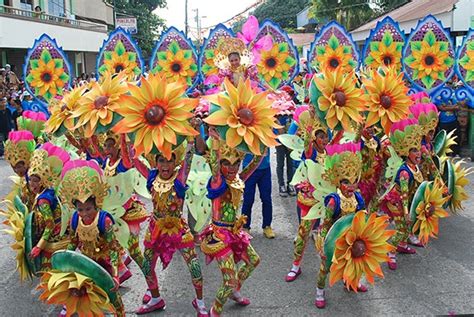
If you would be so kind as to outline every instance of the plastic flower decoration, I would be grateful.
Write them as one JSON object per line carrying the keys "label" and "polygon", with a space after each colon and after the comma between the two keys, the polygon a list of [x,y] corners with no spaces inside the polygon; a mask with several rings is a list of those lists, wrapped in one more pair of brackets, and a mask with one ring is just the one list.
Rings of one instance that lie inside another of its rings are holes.
{"label": "plastic flower decoration", "polygon": [[41,54],[39,59],[30,59],[31,72],[26,78],[26,80],[31,87],[35,90],[35,95],[43,97],[46,101],[50,101],[54,96],[63,94],[63,89],[67,84],[69,80],[69,75],[64,70],[63,59],[54,59],[51,54],[47,49],[44,49]]}
{"label": "plastic flower decoration", "polygon": [[398,42],[394,41],[393,36],[388,29],[386,30],[380,42],[374,41],[370,43],[370,54],[366,58],[364,63],[373,69],[377,69],[380,67],[389,67],[394,68],[397,72],[401,70],[401,62],[402,54],[403,42]]}
{"label": "plastic flower decoration", "polygon": [[462,202],[467,200],[469,196],[467,194],[465,188],[470,182],[466,176],[472,172],[472,168],[467,168],[467,169],[462,166],[465,161],[459,160],[453,164],[454,176],[454,186],[451,199],[449,203],[449,207],[452,213],[456,213],[463,209]]}
{"label": "plastic flower decoration", "polygon": [[448,196],[443,198],[444,186],[440,179],[437,179],[433,182],[426,185],[424,192],[424,199],[420,202],[416,208],[416,221],[415,221],[412,229],[413,233],[418,233],[419,239],[423,244],[427,244],[430,237],[434,238],[437,237],[439,229],[438,225],[440,218],[446,218],[449,214],[443,209],[443,205],[451,198]]}
{"label": "plastic flower decoration", "polygon": [[317,63],[316,68],[322,71],[333,71],[337,70],[341,68],[345,71],[351,71],[355,69],[357,65],[353,59],[351,46],[345,46],[341,45],[339,41],[335,35],[332,35],[325,46],[320,46],[315,49],[317,50],[316,63]]}
{"label": "plastic flower decoration", "polygon": [[92,82],[90,89],[79,101],[79,106],[73,112],[72,118],[78,118],[75,128],[82,127],[84,128],[84,137],[89,138],[98,130],[103,130],[98,132],[105,132],[113,123],[114,119],[117,119],[115,112],[123,106],[119,102],[119,98],[123,95],[127,93],[128,89],[124,81],[124,74],[120,73],[113,78],[109,73],[106,73],[101,83],[96,82]]}
{"label": "plastic flower decoration", "polygon": [[44,272],[41,278],[40,283],[36,289],[43,291],[39,298],[48,304],[65,306],[67,312],[67,316],[71,316],[76,313],[79,316],[103,316],[105,311],[114,313],[115,311],[109,300],[107,293],[99,287],[89,278],[78,273],[70,272],[72,273],[64,272],[51,271]]}
{"label": "plastic flower decoration", "polygon": [[409,67],[413,69],[413,78],[419,80],[429,89],[434,85],[437,80],[445,80],[445,71],[454,64],[454,59],[450,57],[448,52],[449,42],[437,41],[436,37],[433,31],[426,32],[422,41],[415,41],[411,43],[412,54],[405,58],[405,64]]}
{"label": "plastic flower decoration", "polygon": [[264,51],[262,52],[260,61],[257,65],[259,73],[268,84],[274,89],[278,87],[282,81],[288,80],[290,75],[289,72],[291,68],[296,64],[296,60],[290,56],[289,52],[289,48],[287,43],[275,43],[271,49],[272,50]]}
{"label": "plastic flower decoration", "polygon": [[46,124],[46,129],[45,129],[47,133],[54,133],[59,132],[72,131],[74,128],[74,118],[72,118],[72,114],[74,110],[78,107],[80,100],[85,92],[87,87],[84,85],[76,88],[66,93],[62,99],[55,103],[51,104],[49,108],[51,115]]}
{"label": "plastic flower decoration", "polygon": [[105,73],[116,74],[123,72],[128,80],[131,80],[142,73],[137,63],[137,54],[134,52],[127,52],[127,51],[122,41],[118,40],[116,44],[113,51],[104,51],[104,61],[103,65],[99,69],[99,74],[104,75]]}
{"label": "plastic flower decoration", "polygon": [[256,155],[261,155],[261,143],[268,147],[277,145],[276,136],[271,129],[279,127],[274,116],[279,111],[272,108],[272,101],[267,99],[267,92],[256,93],[256,91],[252,89],[250,80],[242,81],[241,79],[236,87],[226,78],[224,82],[226,93],[207,96],[212,105],[218,106],[219,110],[213,112],[204,121],[210,125],[219,126],[226,126],[227,130],[225,134],[225,139],[228,146],[234,148],[244,143],[252,153]]}
{"label": "plastic flower decoration", "polygon": [[192,82],[192,78],[198,70],[198,67],[193,57],[193,54],[191,50],[183,50],[179,45],[177,41],[174,41],[170,43],[166,52],[157,52],[158,61],[157,66],[151,71],[154,73],[159,73],[174,81],[184,80],[190,86]]}
{"label": "plastic flower decoration", "polygon": [[366,123],[368,127],[380,122],[386,134],[390,132],[391,125],[395,122],[399,121],[407,117],[409,113],[409,107],[411,104],[411,99],[407,96],[408,89],[403,80],[403,73],[399,73],[393,68],[385,68],[382,73],[377,70],[370,71],[370,75],[362,80],[365,88],[368,94],[367,102],[368,108],[368,113]]}
{"label": "plastic flower decoration", "polygon": [[204,51],[204,59],[205,57],[204,63],[202,66],[201,70],[204,75],[204,78],[208,78],[209,76],[216,75],[219,73],[219,68],[216,66],[214,61],[220,50],[216,49],[209,49]]}
{"label": "plastic flower decoration", "polygon": [[330,269],[329,281],[331,286],[341,279],[345,281],[347,287],[357,292],[360,279],[364,273],[369,283],[374,284],[374,276],[384,277],[380,264],[388,261],[388,257],[387,253],[393,251],[394,247],[387,242],[396,231],[386,229],[389,224],[388,216],[383,216],[379,217],[375,214],[368,215],[363,211],[359,211],[354,217],[351,226],[346,229],[336,241],[336,245]]}
{"label": "plastic flower decoration", "polygon": [[333,71],[327,69],[320,75],[315,75],[311,84],[310,91],[312,104],[317,105],[318,114],[323,122],[326,122],[329,128],[333,129],[342,127],[346,131],[353,131],[352,122],[359,123],[363,120],[361,113],[366,110],[365,105],[366,101],[362,90],[357,87],[357,78],[353,72],[345,72],[341,67]]}
{"label": "plastic flower decoration", "polygon": [[14,238],[14,242],[10,248],[16,252],[16,268],[20,275],[20,280],[24,281],[31,278],[31,273],[28,266],[25,249],[25,239],[24,235],[25,221],[26,215],[17,210],[13,202],[9,201],[4,201],[4,202],[8,210],[4,211],[0,211],[0,215],[7,217],[3,224],[7,225],[11,228],[2,230],[10,235]]}
{"label": "plastic flower decoration", "polygon": [[271,35],[266,35],[262,37],[257,41],[255,41],[260,30],[258,19],[254,16],[250,15],[242,27],[242,32],[237,33],[237,37],[243,41],[245,45],[249,46],[251,50],[253,58],[253,64],[258,64],[261,58],[261,52],[270,50],[272,48],[273,42]]}
{"label": "plastic flower decoration", "polygon": [[116,111],[124,117],[113,129],[115,133],[133,133],[134,146],[137,156],[143,153],[146,155],[155,149],[155,153],[160,152],[169,160],[171,157],[173,147],[179,145],[178,136],[193,136],[199,134],[190,126],[189,119],[193,117],[193,111],[199,102],[199,100],[184,97],[187,86],[182,83],[169,83],[164,75],[152,74],[146,78],[142,78],[140,87],[134,84],[128,84],[129,95],[123,95],[120,99],[120,108]]}
{"label": "plastic flower decoration", "polygon": [[459,65],[466,70],[466,73],[465,78],[466,82],[469,82],[474,80],[474,40],[472,40],[466,43],[466,49],[465,53],[459,60]]}

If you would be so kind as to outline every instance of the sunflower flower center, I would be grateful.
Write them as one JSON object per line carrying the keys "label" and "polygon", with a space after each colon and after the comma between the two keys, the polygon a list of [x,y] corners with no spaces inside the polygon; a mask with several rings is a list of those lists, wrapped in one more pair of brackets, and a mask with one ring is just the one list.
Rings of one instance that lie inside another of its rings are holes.
{"label": "sunflower flower center", "polygon": [[71,289],[70,294],[74,297],[82,297],[86,295],[87,291],[85,287],[81,287],[80,289],[75,288]]}
{"label": "sunflower flower center", "polygon": [[436,208],[433,203],[430,203],[427,209],[427,216],[430,217],[435,213]]}
{"label": "sunflower flower center", "polygon": [[337,68],[339,65],[339,60],[336,58],[331,58],[329,62],[329,65],[333,68]]}
{"label": "sunflower flower center", "polygon": [[154,126],[158,125],[161,123],[165,116],[165,111],[162,106],[158,105],[153,105],[147,109],[145,113],[145,119],[148,124]]}
{"label": "sunflower flower center", "polygon": [[254,120],[254,116],[252,111],[250,109],[246,108],[243,108],[239,110],[237,114],[241,123],[247,126],[251,125],[252,124]]}
{"label": "sunflower flower center", "polygon": [[104,107],[108,104],[109,98],[108,96],[100,96],[96,98],[94,102],[94,106],[96,109],[100,109]]}
{"label": "sunflower flower center", "polygon": [[52,77],[53,78],[51,73],[47,72],[46,72],[41,75],[41,80],[46,83],[48,83],[52,81]]}
{"label": "sunflower flower center", "polygon": [[344,92],[339,90],[336,90],[334,93],[335,101],[337,106],[341,107],[345,106],[347,100],[346,96]]}
{"label": "sunflower flower center", "polygon": [[365,242],[362,240],[355,240],[353,244],[351,249],[351,253],[353,258],[358,258],[364,256],[366,252],[367,248]]}
{"label": "sunflower flower center", "polygon": [[385,55],[383,58],[383,62],[385,66],[390,66],[392,63],[392,57],[388,55]]}
{"label": "sunflower flower center", "polygon": [[115,67],[115,73],[119,73],[125,69],[124,65],[122,64],[117,64]]}
{"label": "sunflower flower center", "polygon": [[171,70],[176,73],[180,72],[182,67],[181,68],[181,64],[177,63],[173,63],[171,67]]}
{"label": "sunflower flower center", "polygon": [[277,64],[276,60],[274,59],[276,58],[271,57],[267,59],[266,62],[267,67],[272,68],[274,68]]}
{"label": "sunflower flower center", "polygon": [[383,94],[380,98],[380,103],[383,108],[388,109],[390,108],[392,104],[392,100],[390,96]]}
{"label": "sunflower flower center", "polygon": [[433,65],[435,61],[435,60],[434,56],[430,55],[426,55],[428,56],[425,56],[424,60],[426,65],[429,66]]}

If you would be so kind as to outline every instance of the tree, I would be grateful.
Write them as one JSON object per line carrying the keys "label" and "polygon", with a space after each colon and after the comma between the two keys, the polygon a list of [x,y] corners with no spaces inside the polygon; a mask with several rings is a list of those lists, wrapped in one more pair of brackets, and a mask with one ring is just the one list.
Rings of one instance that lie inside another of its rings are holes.
{"label": "tree", "polygon": [[137,42],[142,51],[144,57],[146,58],[150,57],[157,38],[161,30],[165,28],[165,21],[152,12],[158,7],[162,8],[166,6],[166,0],[106,0],[111,4],[115,3],[115,7],[117,15],[121,14],[135,17],[137,20],[137,34],[133,35],[133,37]]}
{"label": "tree", "polygon": [[348,30],[354,29],[367,22],[408,2],[410,0],[379,0],[375,1],[363,0],[311,0],[310,18],[314,18],[321,24],[329,21],[334,20],[343,25]]}
{"label": "tree", "polygon": [[[297,26],[296,21],[297,14],[309,5],[310,0],[268,0],[256,8],[252,14],[261,22],[266,19],[270,19],[275,22],[279,24],[283,29],[296,29]],[[239,21],[233,25],[233,31],[240,31],[242,24],[246,21]]]}

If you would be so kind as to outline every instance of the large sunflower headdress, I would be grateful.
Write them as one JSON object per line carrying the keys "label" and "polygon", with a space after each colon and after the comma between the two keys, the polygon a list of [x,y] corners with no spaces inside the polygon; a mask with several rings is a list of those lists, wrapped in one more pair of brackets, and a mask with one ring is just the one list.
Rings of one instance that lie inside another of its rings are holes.
{"label": "large sunflower headdress", "polygon": [[221,138],[226,141],[227,145],[232,148],[237,148],[245,152],[251,152],[256,155],[262,155],[262,151],[265,146],[270,147],[277,145],[276,136],[273,131],[274,128],[279,128],[275,116],[278,111],[272,108],[272,101],[267,98],[267,92],[257,93],[251,86],[250,80],[242,81],[241,79],[236,87],[226,78],[224,82],[225,92],[207,97],[211,103],[210,115],[204,121],[209,124],[217,127],[217,130]]}
{"label": "large sunflower headdress", "polygon": [[418,123],[417,119],[413,118],[408,118],[397,122],[392,125],[390,135],[390,141],[393,147],[397,153],[400,157],[404,156],[408,156],[410,149],[415,148],[420,148],[422,135],[422,130]]}
{"label": "large sunflower headdress", "polygon": [[75,128],[84,127],[84,137],[88,138],[97,132],[98,133],[106,132],[120,119],[115,112],[123,106],[119,102],[119,98],[128,92],[127,86],[125,83],[125,74],[122,73],[112,76],[108,73],[102,77],[102,82],[91,82],[88,92],[84,94],[80,100],[77,108],[72,113],[72,118],[77,118],[77,122]]}
{"label": "large sunflower headdress", "polygon": [[310,85],[310,99],[321,121],[326,122],[329,128],[338,130],[353,131],[355,126],[363,121],[362,112],[366,110],[366,99],[362,89],[358,88],[358,81],[354,72],[344,72],[341,67],[335,70],[324,69],[320,74],[314,75]]}
{"label": "large sunflower headdress", "polygon": [[189,119],[193,117],[193,112],[199,101],[184,96],[187,88],[185,84],[177,82],[170,83],[161,74],[150,74],[147,78],[142,77],[140,86],[128,83],[130,94],[120,96],[120,107],[116,111],[124,118],[112,129],[116,133],[129,133],[134,143],[136,155],[152,153],[156,154],[160,153],[169,160],[172,155],[172,150],[181,144],[187,137],[194,136],[199,133],[190,126]]}
{"label": "large sunflower headdress", "polygon": [[33,152],[30,163],[30,167],[28,171],[29,176],[35,175],[40,178],[43,187],[48,188],[52,186],[56,186],[63,167],[70,158],[68,153],[64,150],[48,142],[47,142]]}
{"label": "large sunflower headdress", "polygon": [[72,209],[74,209],[74,201],[79,201],[83,203],[91,197],[94,197],[96,201],[96,205],[101,208],[108,189],[107,183],[102,179],[102,171],[99,166],[95,161],[77,160],[66,162],[61,175],[61,181],[59,187],[59,194],[63,201]]}
{"label": "large sunflower headdress", "polygon": [[228,58],[230,54],[235,53],[239,54],[241,61],[241,65],[252,65],[252,54],[248,51],[246,45],[240,38],[230,38],[222,39],[217,48],[218,53],[216,55],[214,59],[214,64],[220,69],[229,69],[231,66]]}
{"label": "large sunflower headdress", "polygon": [[73,112],[78,108],[79,104],[84,93],[86,92],[87,86],[83,85],[73,89],[65,94],[63,98],[54,102],[50,102],[49,109],[51,115],[46,124],[46,129],[45,129],[47,133],[52,133],[58,136],[62,135],[66,132],[73,130],[75,125],[74,119],[72,116]]}
{"label": "large sunflower headdress", "polygon": [[26,166],[29,166],[31,157],[36,145],[33,134],[29,131],[13,131],[8,134],[8,139],[5,143],[5,159],[13,166],[22,161],[24,162]]}
{"label": "large sunflower headdress", "polygon": [[34,135],[35,139],[41,136],[45,128],[45,123],[47,119],[45,113],[32,111],[27,110],[22,113],[22,116],[17,119],[18,130],[25,130],[29,131]]}
{"label": "large sunflower headdress", "polygon": [[410,107],[410,111],[414,117],[418,120],[418,124],[419,124],[422,130],[423,135],[427,134],[431,131],[435,130],[438,124],[439,118],[439,112],[435,104],[431,103],[419,103]]}
{"label": "large sunflower headdress", "polygon": [[330,182],[335,186],[339,186],[341,181],[345,179],[349,180],[351,183],[355,183],[359,180],[362,168],[362,157],[360,151],[361,147],[360,143],[348,142],[350,143],[327,145],[326,150],[327,155],[325,161],[326,174]]}
{"label": "large sunflower headdress", "polygon": [[368,94],[368,113],[366,121],[366,126],[371,126],[379,122],[384,130],[385,134],[389,134],[391,126],[395,122],[406,118],[409,113],[409,108],[411,101],[408,95],[408,88],[405,84],[403,78],[403,73],[399,73],[393,68],[386,68],[382,71],[378,70],[371,70],[362,80],[365,88]]}

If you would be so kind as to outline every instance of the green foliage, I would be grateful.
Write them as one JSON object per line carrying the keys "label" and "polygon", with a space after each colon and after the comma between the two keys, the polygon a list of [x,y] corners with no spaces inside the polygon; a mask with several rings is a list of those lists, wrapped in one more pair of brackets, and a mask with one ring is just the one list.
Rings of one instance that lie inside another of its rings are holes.
{"label": "green foliage", "polygon": [[[252,14],[262,23],[265,19],[270,19],[274,22],[278,24],[289,33],[294,32],[297,27],[296,18],[297,14],[305,8],[309,4],[309,0],[268,0],[256,8]],[[232,28],[236,32],[240,31],[245,20],[234,23]]]}
{"label": "green foliage", "polygon": [[343,25],[348,30],[354,29],[371,20],[408,2],[408,0],[380,0],[377,5],[369,5],[367,0],[342,0],[338,1],[330,0],[311,0],[310,18],[314,18],[322,24],[326,23],[328,21],[334,20]]}
{"label": "green foliage", "polygon": [[138,33],[132,36],[137,41],[139,46],[142,51],[144,58],[150,57],[156,40],[158,38],[159,32],[165,28],[165,21],[152,12],[158,8],[162,8],[166,6],[166,0],[107,0],[108,4],[113,4],[115,1],[115,7],[118,17],[121,14],[132,16],[137,18],[137,25]]}

